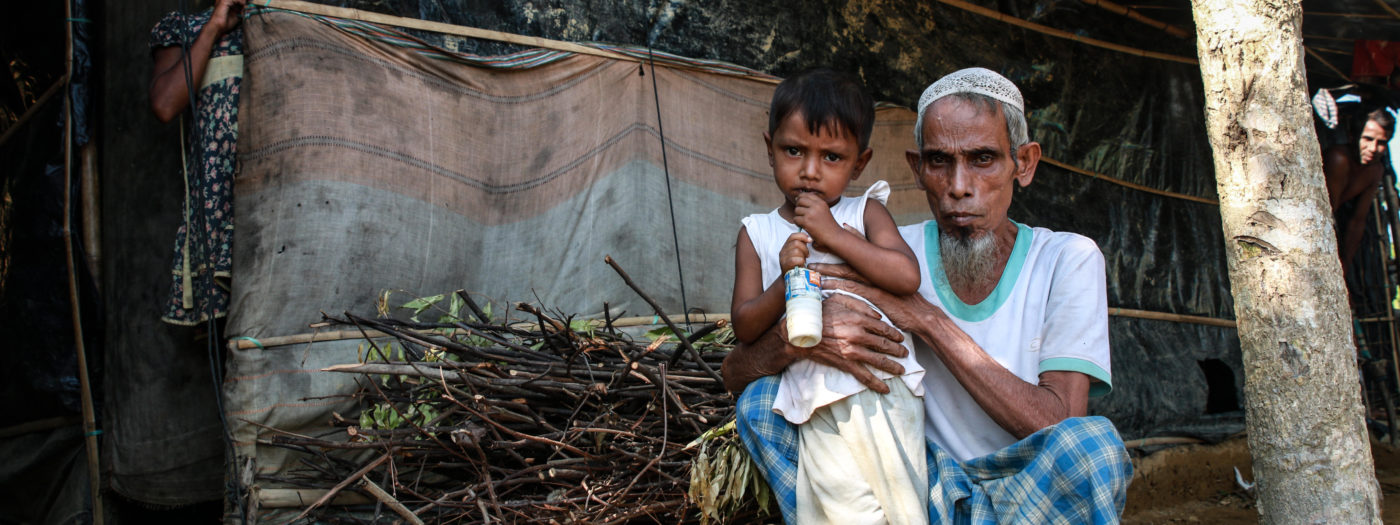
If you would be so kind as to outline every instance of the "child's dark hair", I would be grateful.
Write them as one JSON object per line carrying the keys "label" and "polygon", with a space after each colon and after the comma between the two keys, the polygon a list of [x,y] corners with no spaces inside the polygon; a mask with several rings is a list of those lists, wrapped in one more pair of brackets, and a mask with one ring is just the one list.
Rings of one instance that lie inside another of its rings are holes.
{"label": "child's dark hair", "polygon": [[832,131],[842,130],[856,137],[861,151],[867,149],[875,118],[874,102],[861,83],[852,76],[824,68],[818,68],[802,72],[781,82],[774,93],[769,112],[769,134],[775,133],[780,123],[794,112],[801,111],[806,120],[809,133],[816,134],[824,127],[830,127]]}

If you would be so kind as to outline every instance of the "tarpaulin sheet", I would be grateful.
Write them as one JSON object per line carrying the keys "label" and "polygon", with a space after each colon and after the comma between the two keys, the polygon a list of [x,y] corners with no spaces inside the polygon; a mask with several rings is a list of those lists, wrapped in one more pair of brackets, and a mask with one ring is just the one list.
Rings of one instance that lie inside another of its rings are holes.
{"label": "tarpaulin sheet", "polygon": [[[499,302],[532,301],[566,312],[600,316],[606,301],[613,316],[653,314],[603,260],[609,254],[669,313],[683,312],[670,218],[673,205],[689,308],[726,313],[732,289],[733,246],[742,217],[781,204],[762,143],[773,83],[704,72],[641,66],[635,62],[580,55],[532,69],[499,71],[426,57],[405,48],[354,36],[304,16],[267,12],[244,21],[247,50],[240,116],[239,169],[235,189],[237,213],[229,336],[263,339],[309,332],[322,313],[374,315],[376,297],[385,288],[427,295],[462,289]],[[257,456],[256,472],[269,473],[282,468],[281,452],[255,447],[264,425],[294,432],[316,432],[336,410],[348,415],[354,401],[326,396],[354,390],[354,375],[315,372],[324,366],[355,361],[360,343],[354,340],[234,350],[230,356],[226,407],[240,457]],[[913,113],[906,109],[881,110],[871,143],[879,153],[851,192],[883,178],[896,187],[889,207],[901,223],[928,217],[926,199],[915,186],[902,153],[912,141]],[[662,108],[658,123],[653,74]]]}
{"label": "tarpaulin sheet", "polygon": [[[602,260],[609,253],[670,313],[683,310],[669,213],[674,210],[689,308],[727,312],[731,290],[732,250],[740,217],[781,204],[762,143],[773,84],[701,72],[644,68],[633,62],[578,55],[534,70],[496,71],[422,57],[410,50],[346,35],[329,26],[294,15],[271,13],[249,19],[246,85],[241,110],[240,173],[236,181],[237,218],[231,335],[266,337],[305,332],[319,311],[372,313],[376,293],[385,288],[430,294],[462,288],[501,301],[535,300],[567,312],[601,314],[605,300],[613,313],[652,314]],[[891,207],[898,219],[928,215],[925,200],[913,183],[902,153],[911,141],[911,111],[884,110],[872,144],[879,153],[856,187],[884,178],[897,188]],[[660,137],[664,130],[670,179],[669,197]],[[659,123],[652,80],[660,92],[661,119]]]}

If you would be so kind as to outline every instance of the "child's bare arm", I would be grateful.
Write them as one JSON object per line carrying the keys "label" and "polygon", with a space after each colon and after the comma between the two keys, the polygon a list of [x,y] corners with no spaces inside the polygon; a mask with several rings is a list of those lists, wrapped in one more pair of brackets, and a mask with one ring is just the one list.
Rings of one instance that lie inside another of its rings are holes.
{"label": "child's bare arm", "polygon": [[[823,201],[817,200],[822,206],[813,205],[805,208],[807,194],[799,197],[796,214],[799,222],[810,234],[821,250],[837,255],[854,269],[869,279],[872,284],[895,295],[907,295],[917,292],[920,282],[920,272],[914,254],[900,235],[892,217],[882,204],[873,200],[867,203],[864,216],[866,236],[862,237],[837,225]],[[816,209],[825,209],[826,213],[819,213]]]}
{"label": "child's bare arm", "polygon": [[[772,283],[763,283],[760,259],[746,232],[746,228],[741,228],[736,245],[734,288],[731,307],[731,321],[736,338],[743,343],[752,343],[764,334],[783,314],[785,307],[785,291],[781,278]],[[805,262],[806,254],[805,242],[800,244],[801,254],[790,253],[793,243],[791,238],[780,256],[786,270],[788,259],[799,258]]]}

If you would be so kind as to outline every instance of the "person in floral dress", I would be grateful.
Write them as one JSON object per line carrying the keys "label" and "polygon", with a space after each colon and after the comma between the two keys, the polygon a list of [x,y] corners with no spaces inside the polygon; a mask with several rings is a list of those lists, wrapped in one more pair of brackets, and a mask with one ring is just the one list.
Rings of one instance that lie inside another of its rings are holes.
{"label": "person in floral dress", "polygon": [[246,0],[217,0],[214,7],[195,14],[169,13],[152,29],[150,43],[154,65],[150,93],[151,110],[164,123],[179,118],[190,106],[190,87],[185,79],[194,79],[196,100],[191,124],[182,123],[182,145],[183,177],[186,190],[183,222],[176,234],[172,272],[172,290],[161,319],[172,324],[194,325],[227,315],[233,232],[232,191],[236,152],[238,99],[242,72],[243,36],[239,25]]}

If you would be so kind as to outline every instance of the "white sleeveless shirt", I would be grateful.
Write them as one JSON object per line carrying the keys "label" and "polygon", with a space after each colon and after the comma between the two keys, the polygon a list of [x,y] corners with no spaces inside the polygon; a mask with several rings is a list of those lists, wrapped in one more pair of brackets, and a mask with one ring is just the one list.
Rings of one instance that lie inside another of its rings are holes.
{"label": "white sleeveless shirt", "polygon": [[[815,410],[867,389],[855,377],[838,369],[804,359],[791,364],[782,375],[773,410],[794,424],[804,424]],[[766,214],[754,214],[743,219],[742,223],[760,259],[763,283],[767,286],[781,278],[780,250],[790,236],[800,230],[797,226],[783,218],[776,209]],[[876,199],[883,204],[887,201],[890,191],[888,183],[882,180],[874,183],[861,198],[844,197],[830,209],[837,224],[849,225],[865,235],[864,216],[867,199]],[[905,332],[903,344],[908,351],[904,358],[890,358],[903,365],[905,372],[900,378],[916,396],[923,396],[924,369],[915,358],[911,336]],[[809,247],[808,263],[840,264],[844,262],[838,256],[814,250]],[[874,368],[869,369],[881,381],[896,376]],[[823,292],[824,297],[837,292],[855,297],[869,304],[865,299],[845,292],[828,290]],[[893,325],[881,311],[882,320]]]}

